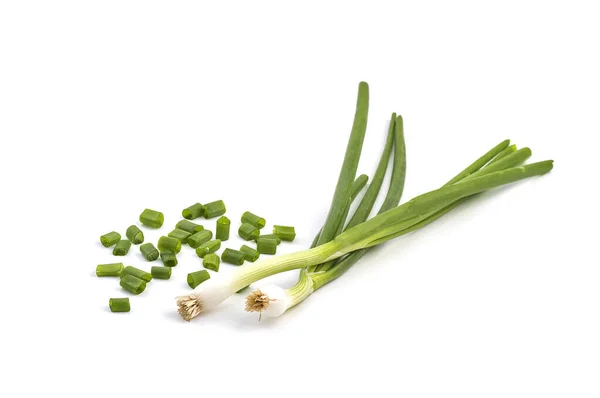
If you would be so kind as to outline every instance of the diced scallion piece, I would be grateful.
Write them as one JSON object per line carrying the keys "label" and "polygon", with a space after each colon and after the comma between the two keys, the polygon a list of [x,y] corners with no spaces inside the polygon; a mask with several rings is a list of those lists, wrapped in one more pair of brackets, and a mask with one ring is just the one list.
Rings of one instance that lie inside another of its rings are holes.
{"label": "diced scallion piece", "polygon": [[247,211],[242,214],[241,221],[242,223],[246,223],[250,224],[259,229],[261,229],[266,225],[266,221],[265,219],[254,214],[248,211]]}
{"label": "diced scallion piece", "polygon": [[243,253],[244,253],[245,259],[245,260],[250,262],[254,262],[259,258],[260,254],[258,251],[246,245],[242,245],[239,251]]}
{"label": "diced scallion piece", "polygon": [[218,239],[214,240],[212,240],[204,243],[200,245],[196,248],[196,253],[199,257],[203,257],[208,254],[216,252],[220,247],[222,242]]}
{"label": "diced scallion piece", "polygon": [[268,238],[273,239],[277,242],[278,246],[281,242],[281,238],[278,236],[274,234],[267,234],[263,235],[259,235],[255,240],[254,238],[255,242],[258,238]]}
{"label": "diced scallion piece", "polygon": [[144,291],[146,287],[146,283],[145,281],[134,276],[129,274],[125,274],[120,280],[120,284],[122,288],[134,294],[139,294]]}
{"label": "diced scallion piece", "polygon": [[159,256],[159,252],[156,248],[152,243],[146,243],[140,246],[140,250],[142,254],[147,261],[155,261]]}
{"label": "diced scallion piece", "polygon": [[236,250],[228,248],[226,248],[223,252],[221,256],[221,259],[223,262],[235,265],[241,265],[243,264],[245,259],[245,255],[243,252]]}
{"label": "diced scallion piece", "polygon": [[113,250],[113,255],[118,256],[123,256],[127,254],[131,246],[131,242],[128,240],[120,240],[115,246]]}
{"label": "diced scallion piece", "polygon": [[176,254],[180,252],[181,248],[181,242],[179,239],[168,236],[161,236],[158,241],[158,248],[161,252],[164,251],[171,251],[175,253]]}
{"label": "diced scallion piece", "polygon": [[121,278],[125,275],[132,275],[149,283],[152,279],[152,274],[132,266],[128,266],[126,267],[125,267],[121,274]]}
{"label": "diced scallion piece", "polygon": [[222,241],[227,241],[229,238],[230,230],[230,226],[231,222],[230,221],[226,216],[222,216],[217,220],[216,225],[216,239],[218,239]]}
{"label": "diced scallion piece", "polygon": [[151,267],[151,276],[157,279],[163,279],[165,280],[170,279],[171,275],[172,269],[171,267],[161,266],[155,266]]}
{"label": "diced scallion piece", "polygon": [[190,247],[195,248],[199,247],[202,244],[212,239],[212,231],[208,230],[204,230],[200,231],[188,237],[188,243]]}
{"label": "diced scallion piece", "polygon": [[121,241],[121,236],[118,232],[113,231],[101,236],[100,239],[101,242],[104,247],[109,247],[115,245],[120,239]]}
{"label": "diced scallion piece", "polygon": [[113,312],[130,312],[130,303],[129,298],[110,298],[109,301],[109,307],[112,313]]}
{"label": "diced scallion piece", "polygon": [[144,239],[144,236],[142,231],[135,225],[131,225],[131,226],[127,228],[126,233],[127,238],[134,244],[138,244],[143,243]]}
{"label": "diced scallion piece", "polygon": [[210,274],[205,270],[195,272],[187,274],[187,281],[189,286],[193,289],[195,288],[202,283],[207,280],[210,279]]}
{"label": "diced scallion piece", "polygon": [[255,239],[259,236],[260,232],[259,229],[252,225],[247,223],[243,223],[239,228],[238,231],[238,235],[243,239],[247,241]]}
{"label": "diced scallion piece", "polygon": [[212,270],[216,272],[219,272],[220,260],[219,256],[213,253],[209,253],[204,256],[203,260],[203,264],[204,268]]}
{"label": "diced scallion piece", "polygon": [[174,252],[170,251],[161,251],[160,255],[163,262],[164,266],[169,267],[173,267],[177,265],[178,261]]}
{"label": "diced scallion piece", "polygon": [[99,277],[112,276],[119,276],[123,270],[124,268],[123,264],[121,263],[112,263],[108,264],[103,264],[97,265],[96,271],[96,275]]}
{"label": "diced scallion piece", "polygon": [[195,203],[195,204],[187,208],[182,211],[182,215],[185,219],[189,219],[188,220],[197,218],[203,215],[203,205],[199,203]]}
{"label": "diced scallion piece", "polygon": [[221,200],[211,202],[204,205],[202,209],[203,215],[206,219],[217,217],[225,214],[226,210],[225,203]]}
{"label": "diced scallion piece", "polygon": [[296,236],[295,229],[293,226],[285,226],[275,225],[273,228],[273,234],[274,234],[281,238],[281,240],[287,241],[291,241],[290,242],[294,240]]}
{"label": "diced scallion piece", "polygon": [[149,209],[145,209],[140,215],[139,220],[143,225],[154,228],[159,228],[163,225],[164,221],[164,217],[163,213],[153,210]]}
{"label": "diced scallion piece", "polygon": [[262,237],[257,238],[257,250],[262,254],[276,254],[277,246],[277,241],[274,239]]}
{"label": "diced scallion piece", "polygon": [[188,238],[191,234],[192,233],[179,229],[175,229],[168,234],[168,236],[179,240],[182,244],[186,244]]}
{"label": "diced scallion piece", "polygon": [[176,225],[176,229],[178,229],[186,231],[191,233],[192,234],[203,230],[204,228],[203,226],[187,220],[180,220]]}

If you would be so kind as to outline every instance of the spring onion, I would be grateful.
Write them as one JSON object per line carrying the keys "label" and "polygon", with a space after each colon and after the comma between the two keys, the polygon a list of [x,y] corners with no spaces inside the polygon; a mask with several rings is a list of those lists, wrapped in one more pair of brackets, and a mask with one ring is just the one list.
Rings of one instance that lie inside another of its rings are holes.
{"label": "spring onion", "polygon": [[153,278],[166,280],[170,279],[172,271],[172,267],[160,266],[154,266],[152,267],[151,268],[151,275]]}
{"label": "spring onion", "polygon": [[220,261],[220,257],[217,255],[213,253],[209,253],[204,256],[203,260],[203,264],[204,268],[217,272],[219,271]]}
{"label": "spring onion", "polygon": [[278,246],[280,244],[282,240],[281,239],[278,235],[274,234],[264,234],[266,235],[261,235],[257,236],[254,240],[256,241],[260,238],[264,238],[271,239],[276,241]]}
{"label": "spring onion", "polygon": [[113,250],[113,255],[118,256],[123,256],[127,254],[131,246],[131,242],[128,240],[120,240],[115,246]]}
{"label": "spring onion", "polygon": [[188,238],[187,242],[190,247],[195,248],[199,247],[202,244],[211,240],[213,235],[211,231],[205,229],[194,234],[189,237]]}
{"label": "spring onion", "polygon": [[161,251],[160,256],[164,266],[169,267],[173,267],[177,265],[178,261],[175,253],[171,251]]}
{"label": "spring onion", "polygon": [[186,231],[192,234],[203,230],[204,228],[203,226],[190,221],[184,219],[184,220],[179,221],[176,225],[176,229],[180,229],[181,230]]}
{"label": "spring onion", "polygon": [[186,219],[190,220],[191,219],[195,219],[203,215],[203,205],[199,203],[195,203],[195,204],[187,208],[182,211],[182,216]]}
{"label": "spring onion", "polygon": [[211,202],[204,205],[202,209],[203,215],[206,219],[217,217],[225,214],[226,210],[225,203],[221,200]]}
{"label": "spring onion", "polygon": [[222,241],[226,241],[229,239],[230,229],[230,220],[225,216],[223,216],[216,220],[216,239],[218,239]]}
{"label": "spring onion", "polygon": [[138,244],[143,243],[144,239],[144,235],[142,231],[135,225],[131,225],[131,226],[127,228],[126,233],[127,238],[134,244]]}
{"label": "spring onion", "polygon": [[108,264],[101,264],[97,265],[96,270],[96,274],[98,277],[115,276],[120,276],[120,275],[124,268],[124,265],[121,263],[112,263]]}
{"label": "spring onion", "polygon": [[152,279],[152,274],[132,266],[128,266],[126,267],[125,267],[121,274],[121,277],[124,277],[124,275],[132,275],[149,283]]}
{"label": "spring onion", "polygon": [[129,298],[110,298],[109,301],[109,307],[111,311],[111,312],[115,313],[116,312],[130,312],[130,303]]}
{"label": "spring onion", "polygon": [[100,238],[101,244],[105,247],[110,247],[114,245],[120,240],[121,240],[121,235],[118,233],[114,231],[108,233],[101,236]]}
{"label": "spring onion", "polygon": [[265,219],[254,214],[248,211],[247,211],[242,214],[241,219],[241,223],[246,223],[252,225],[258,229],[262,229],[266,224],[266,220]]}
{"label": "spring onion", "polygon": [[193,289],[195,288],[202,283],[210,279],[210,275],[208,271],[204,270],[200,270],[202,271],[198,271],[191,273],[190,272],[187,276],[187,282],[189,286]]}
{"label": "spring onion", "polygon": [[164,251],[171,251],[175,253],[176,254],[180,252],[181,248],[181,242],[179,239],[168,236],[161,236],[158,241],[158,248],[161,252]]}
{"label": "spring onion", "polygon": [[152,243],[146,243],[140,246],[140,250],[142,254],[147,261],[155,261],[159,256],[159,252],[156,248]]}
{"label": "spring onion", "polygon": [[250,262],[254,262],[259,259],[260,253],[260,252],[246,245],[242,245],[240,249],[239,250],[240,252],[244,253],[245,259],[245,260]]}
{"label": "spring onion", "polygon": [[134,276],[129,274],[123,276],[120,280],[120,286],[124,289],[136,295],[141,293],[145,290],[146,286],[146,282],[145,281]]}
{"label": "spring onion", "polygon": [[142,224],[154,228],[159,228],[163,225],[164,221],[164,217],[163,213],[153,210],[149,209],[145,209],[140,215],[139,220]]}
{"label": "spring onion", "polygon": [[252,225],[247,223],[242,223],[238,230],[238,235],[243,239],[247,241],[255,239],[259,236],[260,232],[259,229]]}
{"label": "spring onion", "polygon": [[217,240],[213,240],[203,243],[196,248],[196,254],[201,258],[208,254],[216,252],[220,248],[221,244],[221,240],[215,239]]}
{"label": "spring onion", "polygon": [[179,229],[175,229],[168,234],[168,236],[179,240],[182,244],[186,244],[188,239],[192,234],[190,232],[183,230]]}
{"label": "spring onion", "polygon": [[273,228],[273,234],[278,236],[281,240],[288,241],[290,242],[294,240],[296,236],[295,229],[293,226],[285,226],[275,225]]}
{"label": "spring onion", "polygon": [[278,245],[276,240],[274,239],[268,238],[261,236],[259,236],[257,240],[257,251],[262,254],[269,254],[273,255],[276,254],[277,248]]}
{"label": "spring onion", "polygon": [[221,256],[221,260],[226,263],[228,263],[234,265],[241,265],[243,264],[245,259],[245,255],[243,252],[236,250],[228,248],[226,248],[223,252]]}

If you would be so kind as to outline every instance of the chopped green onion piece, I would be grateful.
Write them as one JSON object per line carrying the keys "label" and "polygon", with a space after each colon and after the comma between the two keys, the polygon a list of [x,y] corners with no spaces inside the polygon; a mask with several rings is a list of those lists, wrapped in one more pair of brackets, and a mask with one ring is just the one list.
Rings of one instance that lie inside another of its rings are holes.
{"label": "chopped green onion piece", "polygon": [[225,214],[226,210],[225,203],[221,200],[211,202],[203,206],[202,210],[203,212],[203,216],[207,219],[213,218]]}
{"label": "chopped green onion piece", "polygon": [[189,286],[193,289],[195,288],[202,283],[207,280],[210,279],[210,275],[208,271],[204,270],[200,270],[202,271],[198,271],[191,273],[190,272],[187,276],[187,282]]}
{"label": "chopped green onion piece", "polygon": [[250,262],[254,262],[259,258],[260,254],[258,251],[246,245],[242,245],[239,251],[243,253],[244,253],[245,259],[246,260]]}
{"label": "chopped green onion piece", "polygon": [[195,203],[195,204],[187,208],[182,211],[182,216],[186,219],[194,219],[199,217],[203,215],[203,205],[199,203]]}
{"label": "chopped green onion piece", "polygon": [[179,240],[182,244],[186,244],[187,243],[187,239],[192,235],[191,233],[184,230],[179,229],[175,229],[168,234],[168,236]]}
{"label": "chopped green onion piece", "polygon": [[128,240],[120,240],[115,246],[113,250],[113,255],[118,256],[123,256],[127,254],[131,246],[131,242]]}
{"label": "chopped green onion piece", "polygon": [[266,225],[266,221],[265,219],[254,214],[248,211],[245,211],[241,217],[241,222],[243,223],[247,223],[252,225],[259,229],[261,229]]}
{"label": "chopped green onion piece", "polygon": [[221,244],[221,240],[215,239],[217,240],[212,240],[204,243],[200,245],[196,248],[196,253],[199,257],[203,257],[208,254],[216,252],[220,248]]}
{"label": "chopped green onion piece", "polygon": [[292,241],[294,240],[296,235],[294,226],[283,226],[275,225],[273,228],[273,234],[274,234],[281,238],[281,240],[288,241]]}
{"label": "chopped green onion piece", "polygon": [[228,248],[226,248],[223,252],[221,256],[221,259],[223,262],[235,265],[241,265],[243,264],[245,259],[245,255],[243,252],[236,250]]}
{"label": "chopped green onion piece", "polygon": [[109,301],[109,305],[111,312],[130,312],[130,303],[129,298],[110,298]]}
{"label": "chopped green onion piece", "polygon": [[165,280],[170,279],[171,275],[172,269],[171,267],[161,266],[155,266],[151,267],[151,276],[157,279],[163,279]]}
{"label": "chopped green onion piece", "polygon": [[141,214],[139,218],[140,222],[145,225],[154,228],[159,228],[163,225],[164,221],[164,217],[163,213],[153,210],[149,209],[145,209]]}
{"label": "chopped green onion piece", "polygon": [[180,220],[176,225],[176,229],[178,229],[186,231],[191,233],[192,234],[203,230],[204,228],[203,226],[192,222],[187,220]]}
{"label": "chopped green onion piece", "polygon": [[126,274],[121,277],[120,282],[120,286],[124,289],[134,294],[139,294],[144,291],[146,287],[146,283],[145,281],[130,274]]}
{"label": "chopped green onion piece", "polygon": [[127,228],[126,233],[127,238],[134,244],[138,244],[143,243],[144,239],[144,236],[142,231],[135,225],[131,225],[131,226]]}
{"label": "chopped green onion piece", "polygon": [[132,266],[126,266],[122,272],[121,277],[125,275],[132,275],[149,283],[152,279],[152,274]]}
{"label": "chopped green onion piece", "polygon": [[187,243],[188,243],[190,247],[195,248],[199,247],[202,244],[212,239],[212,231],[208,230],[204,230],[200,231],[188,237]]}
{"label": "chopped green onion piece", "polygon": [[179,239],[168,236],[161,236],[158,241],[158,248],[161,252],[164,251],[171,251],[175,253],[176,254],[180,252],[181,248],[181,242]]}
{"label": "chopped green onion piece", "polygon": [[120,239],[121,241],[121,236],[118,232],[113,231],[101,236],[100,239],[101,242],[104,247],[109,247],[115,245]]}
{"label": "chopped green onion piece", "polygon": [[204,268],[212,270],[216,272],[220,271],[219,270],[220,260],[219,256],[213,253],[209,253],[204,256],[203,260],[203,264]]}
{"label": "chopped green onion piece", "polygon": [[259,237],[257,240],[257,249],[259,253],[264,254],[276,254],[277,247],[277,243],[275,239],[267,238],[263,237]]}
{"label": "chopped green onion piece", "polygon": [[98,277],[113,276],[119,276],[123,270],[124,268],[123,264],[121,263],[112,263],[108,264],[101,264],[97,265],[96,270],[96,274]]}
{"label": "chopped green onion piece", "polygon": [[279,245],[281,242],[281,238],[278,236],[274,234],[267,234],[263,235],[259,235],[255,240],[254,238],[255,242],[258,238],[268,238],[276,240],[277,244]]}
{"label": "chopped green onion piece", "polygon": [[142,254],[147,261],[155,261],[159,256],[159,252],[152,243],[146,243],[140,246],[140,250]]}
{"label": "chopped green onion piece", "polygon": [[175,254],[171,251],[161,251],[160,256],[164,266],[169,267],[173,267],[177,265],[178,261]]}
{"label": "chopped green onion piece", "polygon": [[229,239],[230,229],[230,221],[226,216],[222,216],[217,220],[216,225],[216,238],[222,241],[225,241]]}
{"label": "chopped green onion piece", "polygon": [[260,231],[256,227],[252,225],[247,223],[243,223],[239,228],[238,231],[238,235],[243,239],[247,241],[256,239],[260,234]]}

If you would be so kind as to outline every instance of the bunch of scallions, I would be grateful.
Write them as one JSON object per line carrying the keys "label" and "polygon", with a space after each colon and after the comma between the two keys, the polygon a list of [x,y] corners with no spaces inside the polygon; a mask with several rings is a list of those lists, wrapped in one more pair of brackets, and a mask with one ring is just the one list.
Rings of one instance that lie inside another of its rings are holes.
{"label": "bunch of scallions", "polygon": [[[387,138],[377,169],[362,199],[350,218],[349,211],[353,201],[366,185],[368,178],[364,175],[355,178],[366,130],[369,98],[368,85],[362,81],[359,85],[356,113],[345,156],[331,205],[325,223],[315,238],[310,249],[275,257],[240,267],[229,275],[219,275],[204,282],[191,293],[177,298],[178,312],[187,321],[213,308],[244,287],[274,274],[300,269],[299,279],[296,285],[286,290],[274,285],[264,286],[247,295],[245,309],[265,316],[276,317],[303,301],[315,291],[342,275],[373,247],[427,225],[439,218],[473,196],[484,191],[531,177],[545,174],[553,168],[553,161],[549,160],[535,163],[523,164],[532,154],[529,148],[518,149],[507,140],[495,146],[441,187],[418,196],[398,206],[404,187],[406,165],[403,120],[401,116],[392,115]],[[376,217],[368,218],[380,191],[392,154],[393,158],[389,189]]]}

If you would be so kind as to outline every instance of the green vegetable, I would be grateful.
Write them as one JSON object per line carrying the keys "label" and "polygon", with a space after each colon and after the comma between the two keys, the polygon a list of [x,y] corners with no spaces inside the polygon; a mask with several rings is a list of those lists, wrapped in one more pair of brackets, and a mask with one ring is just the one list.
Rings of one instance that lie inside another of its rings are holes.
{"label": "green vegetable", "polygon": [[189,286],[193,289],[195,288],[202,283],[207,280],[210,279],[210,275],[208,271],[204,270],[200,270],[202,271],[198,271],[191,273],[190,272],[187,276],[187,282]]}
{"label": "green vegetable", "polygon": [[120,280],[120,286],[124,289],[136,295],[141,293],[145,290],[146,286],[146,282],[145,281],[134,276],[129,274],[125,274]]}
{"label": "green vegetable", "polygon": [[203,257],[208,254],[216,252],[220,247],[222,242],[218,239],[214,240],[212,240],[204,243],[200,245],[196,248],[196,253],[199,257]]}
{"label": "green vegetable", "polygon": [[173,267],[177,265],[178,261],[174,252],[170,251],[161,251],[160,256],[164,266],[169,267]]}
{"label": "green vegetable", "polygon": [[129,298],[110,298],[109,301],[109,307],[112,313],[113,312],[130,312],[130,303]]}
{"label": "green vegetable", "polygon": [[230,229],[230,221],[226,216],[222,216],[217,220],[216,225],[216,238],[222,241],[226,241],[229,239]]}
{"label": "green vegetable", "polygon": [[221,259],[223,262],[235,265],[241,265],[243,264],[245,259],[245,255],[243,252],[236,250],[228,248],[226,248],[223,252],[221,256]]}
{"label": "green vegetable", "polygon": [[220,216],[224,214],[225,214],[226,210],[225,204],[222,200],[218,200],[218,201],[211,202],[203,206],[203,209],[202,209],[204,217],[208,219]]}
{"label": "green vegetable", "polygon": [[238,250],[244,254],[245,261],[254,262],[259,258],[260,254],[260,252],[246,245],[242,245],[240,249]]}
{"label": "green vegetable", "polygon": [[152,279],[152,274],[132,266],[128,266],[126,267],[125,267],[121,274],[121,277],[124,277],[124,275],[131,275],[143,280],[146,282],[150,282]]}
{"label": "green vegetable", "polygon": [[195,204],[187,208],[182,211],[182,216],[186,219],[194,219],[199,217],[203,215],[203,205],[199,203],[195,203]]}
{"label": "green vegetable", "polygon": [[277,246],[277,241],[271,238],[259,237],[257,240],[257,251],[262,254],[276,254]]}
{"label": "green vegetable", "polygon": [[104,247],[109,247],[115,245],[120,239],[121,241],[121,236],[118,232],[113,231],[101,236],[100,239],[101,242]]}
{"label": "green vegetable", "polygon": [[126,233],[127,238],[134,244],[138,244],[143,243],[144,239],[144,236],[142,231],[135,225],[131,225],[131,226],[127,228]]}
{"label": "green vegetable", "polygon": [[266,224],[266,220],[265,219],[254,214],[248,211],[247,211],[242,214],[241,218],[241,222],[249,224],[253,226],[258,229],[262,229]]}
{"label": "green vegetable", "polygon": [[111,263],[109,264],[103,264],[97,265],[96,270],[96,274],[98,277],[115,276],[119,276],[123,270],[124,267],[122,263]]}
{"label": "green vegetable", "polygon": [[152,243],[146,243],[140,246],[140,250],[142,254],[147,261],[155,261],[159,256],[159,252]]}
{"label": "green vegetable", "polygon": [[140,215],[139,220],[143,225],[154,228],[159,228],[163,225],[164,221],[164,217],[163,213],[153,210],[149,209],[145,209]]}
{"label": "green vegetable", "polygon": [[203,264],[204,268],[212,270],[216,272],[220,271],[219,270],[220,260],[219,256],[213,253],[209,253],[204,256],[203,260]]}
{"label": "green vegetable", "polygon": [[151,267],[151,274],[153,278],[166,280],[170,279],[171,275],[172,269],[171,267],[161,266],[155,266]]}
{"label": "green vegetable", "polygon": [[168,236],[179,240],[182,244],[186,244],[188,239],[192,234],[190,232],[183,230],[179,229],[175,229],[168,234]]}
{"label": "green vegetable", "polygon": [[256,227],[252,225],[247,223],[243,223],[239,228],[238,231],[238,235],[243,239],[247,241],[255,239],[259,236],[260,232]]}
{"label": "green vegetable", "polygon": [[123,256],[127,254],[131,246],[131,242],[128,240],[120,240],[115,246],[113,250],[113,255],[118,256]]}
{"label": "green vegetable", "polygon": [[190,221],[184,219],[184,220],[179,221],[176,225],[176,229],[180,229],[181,230],[186,231],[192,234],[203,230],[204,228],[203,226]]}
{"label": "green vegetable", "polygon": [[181,248],[181,242],[179,239],[168,236],[161,236],[158,241],[158,248],[161,252],[164,251],[171,251],[175,253],[176,254],[180,252]]}
{"label": "green vegetable", "polygon": [[190,247],[195,248],[199,247],[202,244],[211,240],[213,235],[211,231],[206,229],[191,235],[188,239],[188,243]]}
{"label": "green vegetable", "polygon": [[277,236],[282,240],[286,241],[290,241],[290,242],[294,240],[296,235],[294,226],[283,226],[275,225],[273,228],[273,234]]}
{"label": "green vegetable", "polygon": [[253,240],[257,241],[258,238],[266,238],[273,239],[277,242],[278,246],[280,244],[282,240],[281,239],[278,235],[274,234],[266,234],[264,235],[260,235],[256,238]]}

